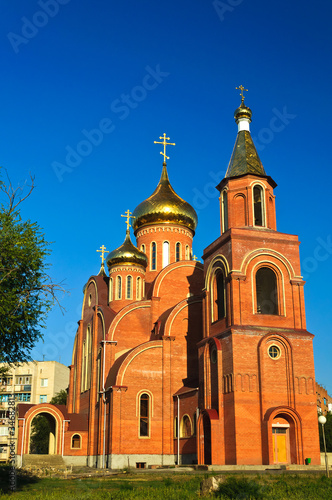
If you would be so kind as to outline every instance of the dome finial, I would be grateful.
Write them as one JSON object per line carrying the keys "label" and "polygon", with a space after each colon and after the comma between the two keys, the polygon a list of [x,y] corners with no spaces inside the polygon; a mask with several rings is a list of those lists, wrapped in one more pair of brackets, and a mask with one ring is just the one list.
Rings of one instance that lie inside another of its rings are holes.
{"label": "dome finial", "polygon": [[169,158],[166,154],[166,145],[175,145],[175,143],[166,143],[168,142],[166,141],[171,139],[168,137],[166,137],[166,133],[164,133],[163,136],[158,137],[163,140],[162,142],[156,141],[153,142],[156,144],[162,144],[164,147],[164,152],[160,152],[160,154],[164,156],[164,159],[163,164],[166,164],[166,159],[170,159]]}
{"label": "dome finial", "polygon": [[242,84],[238,87],[236,87],[236,89],[240,90],[241,99],[241,103],[239,107],[235,110],[234,117],[236,122],[238,126],[238,132],[245,131],[246,131],[250,132],[250,128],[249,126],[251,121],[252,113],[251,109],[244,104],[244,96],[243,91],[248,91],[248,89],[245,89]]}
{"label": "dome finial", "polygon": [[109,252],[103,244],[100,248],[100,250],[95,250],[100,253],[101,253],[101,257],[100,255],[102,262],[102,266],[103,266],[105,259],[104,254]]}
{"label": "dome finial", "polygon": [[127,232],[130,232],[130,226],[131,228],[130,219],[135,219],[136,217],[132,215],[132,214],[129,209],[125,212],[125,215],[121,215],[121,217],[125,217],[126,218]]}
{"label": "dome finial", "polygon": [[240,90],[241,100],[241,105],[244,105],[244,101],[245,97],[244,96],[243,91],[248,91],[248,89],[246,89],[242,86],[244,85],[240,85],[239,87],[236,87],[236,89]]}

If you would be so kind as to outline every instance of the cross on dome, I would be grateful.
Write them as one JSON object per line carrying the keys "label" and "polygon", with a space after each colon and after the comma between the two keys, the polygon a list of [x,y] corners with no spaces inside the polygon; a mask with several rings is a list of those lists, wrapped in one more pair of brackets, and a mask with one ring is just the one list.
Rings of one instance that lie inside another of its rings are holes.
{"label": "cross on dome", "polygon": [[248,91],[248,89],[246,89],[242,86],[244,85],[240,85],[239,87],[236,87],[236,89],[240,90],[241,100],[241,104],[245,103],[244,102],[244,98],[245,98],[243,94],[243,91]]}
{"label": "cross on dome", "polygon": [[103,244],[100,248],[100,250],[96,250],[96,251],[101,253],[102,264],[104,264],[105,259],[104,254],[107,253],[108,253],[108,251],[104,245]]}
{"label": "cross on dome", "polygon": [[121,217],[125,217],[126,219],[127,231],[129,231],[131,226],[130,221],[130,219],[135,219],[136,217],[132,215],[132,214],[129,209],[125,212],[125,215],[121,215]]}
{"label": "cross on dome", "polygon": [[164,161],[166,164],[166,159],[170,159],[169,158],[166,154],[166,145],[175,145],[175,143],[167,143],[167,140],[171,140],[170,139],[168,136],[167,138],[165,132],[162,137],[158,137],[161,139],[163,139],[163,141],[162,142],[156,141],[153,142],[156,144],[162,144],[164,147],[164,152],[160,152],[160,154],[164,156]]}

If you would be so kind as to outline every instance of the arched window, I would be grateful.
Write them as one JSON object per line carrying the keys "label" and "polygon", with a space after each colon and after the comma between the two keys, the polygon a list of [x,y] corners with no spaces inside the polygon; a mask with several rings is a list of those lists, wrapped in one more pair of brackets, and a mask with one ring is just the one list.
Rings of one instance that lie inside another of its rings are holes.
{"label": "arched window", "polygon": [[145,244],[142,244],[141,246],[141,250],[144,254],[145,252]]}
{"label": "arched window", "polygon": [[89,389],[90,387],[91,371],[91,343],[92,345],[91,338],[91,329],[90,324],[87,329],[86,340],[86,348],[85,355],[86,353],[85,370],[86,370],[85,377],[85,390]]}
{"label": "arched window", "polygon": [[185,260],[189,260],[190,258],[189,246],[187,245],[186,244],[185,251]]}
{"label": "arched window", "polygon": [[151,247],[151,270],[156,270],[156,243],[154,242],[152,242]]}
{"label": "arched window", "polygon": [[177,262],[181,260],[181,245],[178,241],[176,244],[176,260],[175,258],[176,262]]}
{"label": "arched window", "polygon": [[109,301],[110,303],[113,299],[113,278],[110,278],[109,283]]}
{"label": "arched window", "polygon": [[265,314],[278,315],[278,300],[277,279],[276,275],[273,270],[267,267],[260,267],[256,273],[256,293],[257,309],[257,313],[261,314]]}
{"label": "arched window", "polygon": [[170,260],[169,251],[169,243],[168,241],[164,241],[163,244],[163,267],[165,267],[169,264]]}
{"label": "arched window", "polygon": [[132,276],[128,275],[126,279],[126,299],[132,299]]}
{"label": "arched window", "polygon": [[182,438],[191,437],[192,433],[192,428],[190,419],[188,415],[184,415],[181,421],[180,426],[180,438]]}
{"label": "arched window", "polygon": [[140,437],[148,437],[149,435],[149,425],[150,403],[150,398],[148,394],[144,393],[140,395],[139,406],[139,433]]}
{"label": "arched window", "polygon": [[81,438],[79,434],[75,434],[72,436],[71,447],[71,448],[76,449],[82,448],[81,447]]}
{"label": "arched window", "polygon": [[85,389],[85,375],[86,351],[86,343],[84,340],[82,348],[82,359],[81,378],[81,391],[82,393]]}
{"label": "arched window", "polygon": [[122,298],[122,280],[121,276],[117,276],[116,289],[116,299],[119,300]]}
{"label": "arched window", "polygon": [[228,228],[228,213],[227,196],[227,192],[225,189],[222,193],[221,200],[222,220],[222,232],[224,233]]}
{"label": "arched window", "polygon": [[141,285],[142,279],[139,277],[137,277],[136,282],[136,299],[139,300],[141,299],[142,295],[141,289]]}
{"label": "arched window", "polygon": [[212,318],[212,322],[220,320],[226,316],[225,291],[225,280],[224,275],[221,269],[218,269],[215,274],[212,284],[212,311],[213,313]]}
{"label": "arched window", "polygon": [[257,226],[263,226],[265,225],[264,220],[264,206],[263,189],[260,185],[255,185],[253,190],[254,210],[254,225]]}
{"label": "arched window", "polygon": [[197,430],[197,413],[195,412],[193,416],[193,435],[196,436]]}

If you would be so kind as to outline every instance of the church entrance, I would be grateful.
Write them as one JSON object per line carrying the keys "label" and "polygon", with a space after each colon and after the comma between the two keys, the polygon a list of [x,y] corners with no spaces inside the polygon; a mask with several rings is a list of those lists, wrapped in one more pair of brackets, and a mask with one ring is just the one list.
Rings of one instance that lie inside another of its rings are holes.
{"label": "church entrance", "polygon": [[290,456],[289,433],[290,424],[284,419],[280,417],[276,417],[273,421],[272,428],[273,457],[273,462],[277,464],[284,464],[290,462]]}
{"label": "church entrance", "polygon": [[204,414],[203,418],[203,422],[204,444],[204,464],[207,465],[211,465],[211,423],[210,418],[208,414]]}
{"label": "church entrance", "polygon": [[29,454],[44,455],[48,454],[52,455],[56,454],[56,422],[54,416],[48,413],[44,412],[35,416],[31,422],[30,431]]}

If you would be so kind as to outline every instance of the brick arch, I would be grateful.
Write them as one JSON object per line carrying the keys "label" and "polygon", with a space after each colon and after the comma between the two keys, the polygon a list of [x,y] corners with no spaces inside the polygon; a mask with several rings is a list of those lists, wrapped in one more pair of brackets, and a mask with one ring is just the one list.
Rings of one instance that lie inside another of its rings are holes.
{"label": "brick arch", "polygon": [[219,439],[214,439],[215,429],[215,423],[218,423],[219,419],[218,412],[214,409],[205,409],[200,412],[197,424],[197,444],[198,442],[197,450],[198,464],[202,465],[203,464],[207,465],[215,463],[222,463],[218,456],[222,447]]}
{"label": "brick arch", "polygon": [[[287,388],[287,402],[290,408],[295,406],[295,384],[293,358],[293,347],[289,339],[280,333],[270,332],[263,336],[258,343],[257,349],[259,372],[260,396],[261,400],[263,398],[266,379],[269,377],[269,373],[266,374],[263,369],[263,357],[268,356],[267,351],[267,344],[274,341],[281,344],[284,350],[285,356],[285,363],[284,367],[286,380],[285,381],[285,385]],[[278,376],[274,373],[274,377]]]}
{"label": "brick arch", "polygon": [[238,193],[234,195],[233,200],[233,213],[234,221],[233,225],[237,227],[241,227],[249,225],[248,224],[248,220],[247,199],[244,193]]}
{"label": "brick arch", "polygon": [[170,264],[161,271],[159,273],[154,283],[152,291],[152,296],[159,297],[160,289],[162,282],[166,276],[174,270],[179,268],[186,267],[192,267],[193,269],[197,268],[203,272],[203,266],[200,262],[187,260],[185,261],[181,261]]}
{"label": "brick arch", "polygon": [[164,331],[164,335],[166,336],[170,336],[171,334],[172,326],[178,314],[184,309],[195,303],[200,303],[202,302],[202,298],[197,297],[199,298],[191,298],[189,303],[187,298],[178,303],[173,309],[169,315],[165,323]]}
{"label": "brick arch", "polygon": [[128,314],[129,314],[137,309],[147,308],[151,308],[151,301],[139,301],[127,305],[121,309],[114,319],[110,325],[110,326],[107,333],[107,338],[110,340],[114,340],[114,335],[117,328],[122,319]]}
{"label": "brick arch", "polygon": [[285,266],[280,267],[277,263],[267,259],[262,259],[262,256],[257,256],[257,262],[255,262],[255,257],[251,262],[247,269],[248,272],[250,269],[252,288],[252,297],[253,313],[255,314],[257,310],[257,302],[256,279],[256,275],[260,268],[266,268],[270,269],[275,273],[276,277],[277,292],[278,308],[278,315],[286,316],[285,280],[284,274],[285,270]]}
{"label": "brick arch", "polygon": [[[57,407],[53,405],[49,404],[42,404],[33,406],[23,415],[24,423],[19,433],[18,442],[18,454],[29,454],[29,447],[31,435],[31,425],[34,418],[38,415],[45,413],[50,415],[54,418],[55,422],[55,438],[56,442],[55,447],[55,454],[61,454],[61,450],[62,436],[61,434],[63,422],[65,418],[61,410]],[[22,443],[23,445],[23,451],[22,448]]]}
{"label": "brick arch", "polygon": [[143,352],[150,349],[157,348],[163,348],[162,340],[157,340],[153,341],[149,341],[131,350],[125,358],[119,367],[118,372],[116,376],[116,380],[115,385],[122,386],[124,385],[124,378],[127,370],[132,361]]}
{"label": "brick arch", "polygon": [[224,255],[220,254],[219,254],[214,257],[210,263],[206,272],[205,283],[205,287],[208,291],[209,290],[211,285],[211,282],[215,273],[216,269],[220,268],[215,266],[219,260],[221,262],[223,266],[222,268],[225,274],[226,279],[230,272],[230,269],[229,264],[227,259]]}
{"label": "brick arch", "polygon": [[83,321],[84,311],[86,304],[87,298],[89,294],[88,293],[88,289],[90,284],[93,284],[95,288],[96,304],[98,304],[98,288],[95,279],[91,278],[87,283],[84,289],[84,296],[82,306],[81,318]]}
{"label": "brick arch", "polygon": [[272,257],[282,263],[286,268],[289,279],[299,278],[299,276],[296,276],[293,266],[287,258],[279,252],[272,249],[266,248],[260,248],[246,254],[243,260],[239,271],[247,276],[248,268],[253,259],[257,257],[261,259],[263,258],[268,262],[273,263],[270,258],[268,261],[266,257]]}
{"label": "brick arch", "polygon": [[267,444],[267,449],[268,463],[273,465],[273,453],[272,430],[273,423],[276,418],[279,417],[287,421],[290,426],[290,462],[296,464],[304,464],[303,442],[302,429],[302,420],[298,412],[293,408],[286,406],[279,406],[268,410],[264,416],[264,422],[266,426],[266,430],[267,434],[263,443]]}

